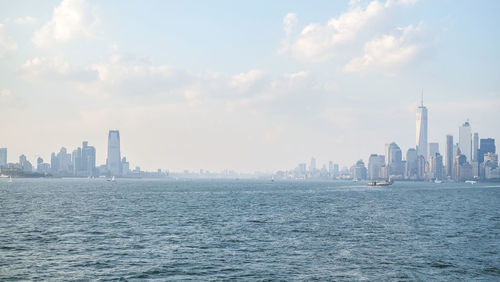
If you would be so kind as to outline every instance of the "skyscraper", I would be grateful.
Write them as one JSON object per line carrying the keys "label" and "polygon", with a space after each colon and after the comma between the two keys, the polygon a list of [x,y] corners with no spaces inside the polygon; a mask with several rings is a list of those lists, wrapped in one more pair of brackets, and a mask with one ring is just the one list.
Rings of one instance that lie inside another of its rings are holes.
{"label": "skyscraper", "polygon": [[423,94],[422,96],[421,105],[417,108],[416,123],[416,140],[417,156],[424,156],[424,158],[427,158],[427,146],[428,140],[427,134],[428,128],[428,119],[427,108],[423,104]]}
{"label": "skyscraper", "polygon": [[417,154],[416,149],[412,148],[407,149],[406,160],[406,178],[411,179],[416,179],[418,174],[418,158]]}
{"label": "skyscraper", "polygon": [[470,123],[467,120],[463,125],[459,127],[459,146],[460,150],[465,157],[467,162],[471,162],[472,160],[472,146],[471,142],[472,140]]}
{"label": "skyscraper", "polygon": [[394,142],[390,143],[392,144],[386,144],[386,156],[385,156],[387,167],[387,175],[388,177],[395,176],[403,176],[405,168],[405,166],[402,160],[402,153],[400,147]]}
{"label": "skyscraper", "polygon": [[96,162],[96,151],[94,147],[92,146],[88,146],[88,142],[87,141],[83,141],[82,146],[82,167],[83,175],[88,176],[93,176],[95,175],[94,170],[95,172]]}
{"label": "skyscraper", "polygon": [[372,180],[378,179],[381,178],[381,169],[384,165],[385,160],[385,156],[383,155],[371,154],[369,158],[368,167],[368,178]]}
{"label": "skyscraper", "polygon": [[7,148],[0,148],[0,168],[5,167],[7,167]]}
{"label": "skyscraper", "polygon": [[439,153],[439,143],[432,143],[432,142],[428,144],[429,150],[429,157],[435,157],[436,153]]}
{"label": "skyscraper", "polygon": [[311,159],[310,166],[309,172],[310,171],[312,174],[316,169],[316,160],[313,156]]}
{"label": "skyscraper", "polygon": [[479,141],[479,137],[477,132],[475,133],[474,134],[473,144],[472,157],[472,161],[477,162],[478,160]]}
{"label": "skyscraper", "polygon": [[120,141],[120,136],[118,130],[110,130],[108,136],[108,142],[107,163],[107,167],[108,171],[111,176],[121,176],[121,164]]}
{"label": "skyscraper", "polygon": [[484,156],[488,153],[495,153],[496,151],[495,143],[495,139],[489,138],[485,138],[487,139],[480,139],[480,146],[478,156],[478,162],[481,163],[484,161]]}
{"label": "skyscraper", "polygon": [[445,159],[446,157],[445,164],[446,176],[451,178],[453,176],[452,171],[453,173],[453,165],[455,153],[453,150],[453,136],[451,135],[447,135],[446,138],[446,154]]}

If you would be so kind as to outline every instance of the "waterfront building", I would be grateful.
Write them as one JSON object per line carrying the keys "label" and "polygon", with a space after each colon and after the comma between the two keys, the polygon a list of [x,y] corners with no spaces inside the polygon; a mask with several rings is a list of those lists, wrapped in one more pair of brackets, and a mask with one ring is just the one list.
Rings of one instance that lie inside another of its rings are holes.
{"label": "waterfront building", "polygon": [[442,180],[444,171],[443,170],[443,156],[438,153],[436,153],[432,158],[432,168],[431,170],[432,174],[432,178],[434,178],[438,180]]}
{"label": "waterfront building", "polygon": [[368,165],[368,179],[373,180],[379,179],[384,177],[381,174],[381,169],[384,165],[385,161],[385,156],[383,155],[371,154],[369,158]]}
{"label": "waterfront building", "polygon": [[470,179],[474,178],[473,177],[473,168],[471,164],[467,162],[467,160],[466,156],[462,154],[460,149],[457,149],[457,154],[454,160],[453,173],[453,179],[456,181],[462,181]]}
{"label": "waterfront building", "polygon": [[7,168],[7,148],[0,148],[0,168]]}
{"label": "waterfront building", "polygon": [[452,178],[453,164],[454,156],[454,152],[456,152],[457,151],[453,151],[453,136],[451,135],[447,135],[446,138],[446,152],[445,159],[446,157],[445,163],[446,177],[451,178]]}
{"label": "waterfront building", "polygon": [[480,164],[483,163],[484,159],[484,156],[489,153],[496,153],[495,140],[496,139],[491,138],[488,138],[484,139],[480,139],[480,146],[478,156],[478,161]]}
{"label": "waterfront building", "polygon": [[307,166],[306,163],[299,163],[296,169],[295,170],[295,177],[298,178],[303,178],[305,177],[307,173],[306,166]]}
{"label": "waterfront building", "polygon": [[130,172],[130,165],[125,156],[124,158],[123,156],[121,164],[122,166],[122,174],[123,176],[127,176]]}
{"label": "waterfront building", "polygon": [[33,167],[31,163],[29,162],[24,154],[22,154],[19,158],[19,163],[20,167],[23,172],[27,172],[31,173],[33,171]]}
{"label": "waterfront building", "polygon": [[76,148],[78,149],[73,150],[72,155],[72,163],[73,175],[76,176],[80,176],[81,167],[82,165],[82,151],[80,147]]}
{"label": "waterfront building", "polygon": [[387,169],[387,177],[394,178],[403,177],[404,173],[405,166],[403,161],[402,160],[402,153],[400,147],[394,142],[393,142],[389,144],[386,144],[386,152],[385,161]]}
{"label": "waterfront building", "polygon": [[94,176],[97,174],[96,171],[96,151],[94,147],[92,146],[88,146],[88,142],[83,140],[82,145],[82,160],[81,167],[82,175],[85,176]]}
{"label": "waterfront building", "polygon": [[477,162],[478,161],[479,141],[479,137],[477,131],[475,134],[474,132],[473,143],[472,156],[472,160],[473,162]]}
{"label": "waterfront building", "polygon": [[407,150],[406,159],[406,163],[405,174],[407,179],[412,179],[414,180],[418,178],[418,160],[417,151],[415,148],[411,148]]}
{"label": "waterfront building", "polygon": [[107,159],[106,163],[109,176],[121,176],[122,169],[121,166],[120,140],[119,130],[110,130],[108,136],[108,144]]}
{"label": "waterfront building", "polygon": [[55,174],[68,176],[66,175],[72,175],[72,167],[71,154],[67,153],[66,147],[62,147],[57,155],[53,153],[55,157],[55,163],[52,167]]}
{"label": "waterfront building", "polygon": [[418,157],[417,155],[417,179],[420,180],[424,180],[425,176],[426,166],[426,161],[423,155],[419,155]]}
{"label": "waterfront building", "polygon": [[427,152],[427,148],[428,138],[427,134],[428,128],[428,115],[427,108],[423,104],[423,97],[422,95],[421,105],[417,108],[416,119],[416,142],[417,156],[424,156],[426,159],[428,155]]}
{"label": "waterfront building", "polygon": [[43,158],[39,157],[37,159],[37,172],[40,173],[48,174],[50,170],[50,164],[44,162]]}
{"label": "waterfront building", "polygon": [[313,157],[312,156],[310,163],[309,173],[310,172],[312,175],[316,170],[316,159]]}
{"label": "waterfront building", "polygon": [[357,180],[366,180],[367,174],[367,170],[363,161],[362,160],[358,160],[355,165],[352,166],[350,170],[351,174],[351,178]]}
{"label": "waterfront building", "polygon": [[472,147],[471,140],[472,140],[470,123],[467,120],[463,125],[459,127],[459,148],[463,155],[465,155],[467,162],[471,162],[472,160]]}
{"label": "waterfront building", "polygon": [[435,153],[440,153],[439,148],[439,143],[435,142],[432,142],[428,144],[428,149],[429,154],[428,157],[433,157],[437,154]]}
{"label": "waterfront building", "polygon": [[57,173],[58,171],[58,164],[56,155],[53,151],[53,153],[51,153],[51,169],[52,173]]}
{"label": "waterfront building", "polygon": [[489,166],[494,168],[497,167],[498,167],[498,156],[496,153],[492,153],[490,152],[485,155],[484,156],[484,162],[485,166]]}

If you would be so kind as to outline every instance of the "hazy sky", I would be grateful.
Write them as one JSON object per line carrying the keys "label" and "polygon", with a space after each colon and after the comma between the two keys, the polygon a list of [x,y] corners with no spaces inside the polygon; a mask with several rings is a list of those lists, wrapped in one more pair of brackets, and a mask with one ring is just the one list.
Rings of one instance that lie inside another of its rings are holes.
{"label": "hazy sky", "polygon": [[384,153],[384,143],[395,141],[404,151],[415,146],[415,112],[423,87],[425,103],[429,110],[429,142],[440,142],[440,151],[444,152],[445,134],[452,134],[458,140],[458,127],[469,117],[473,132],[479,132],[480,138],[493,137],[500,142],[500,16],[500,1],[425,1],[403,0],[370,1],[196,1],[20,1],[1,0],[0,5],[0,112],[1,116],[0,147],[7,147],[9,162],[16,162],[23,152],[33,163],[39,155],[49,162],[50,154],[64,146],[71,152],[85,140],[96,147],[98,164],[105,163],[108,129],[120,129],[122,151],[132,163],[146,169],[195,170],[199,169],[274,170],[291,168],[316,156],[319,166],[329,160],[349,166],[362,157],[366,162],[370,153]]}

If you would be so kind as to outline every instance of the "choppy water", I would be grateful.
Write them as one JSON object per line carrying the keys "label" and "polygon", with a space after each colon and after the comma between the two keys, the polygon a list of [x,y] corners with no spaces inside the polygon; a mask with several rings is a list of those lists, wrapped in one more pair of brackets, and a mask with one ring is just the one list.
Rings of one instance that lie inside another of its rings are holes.
{"label": "choppy water", "polygon": [[172,181],[120,180],[116,182],[54,179],[31,180],[16,179],[10,184],[0,178],[0,280],[33,279],[53,280],[64,279],[139,279],[160,280],[173,279],[218,280],[226,279],[259,280],[500,280],[500,184],[454,184],[396,183],[390,187],[367,187],[359,184],[339,182],[208,181]]}

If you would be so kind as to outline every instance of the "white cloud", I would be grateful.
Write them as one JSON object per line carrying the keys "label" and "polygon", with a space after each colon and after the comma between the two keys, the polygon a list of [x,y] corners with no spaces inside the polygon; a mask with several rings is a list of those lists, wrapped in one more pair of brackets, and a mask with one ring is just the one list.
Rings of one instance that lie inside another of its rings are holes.
{"label": "white cloud", "polygon": [[91,38],[95,36],[99,24],[99,20],[95,13],[95,12],[85,0],[63,0],[59,6],[54,9],[53,18],[40,29],[36,31],[32,39],[33,43],[38,47],[49,47],[54,45],[57,43],[63,43],[80,38]]}
{"label": "white cloud", "polygon": [[14,23],[19,24],[32,24],[37,22],[37,19],[33,17],[29,16],[25,16],[27,17],[18,18],[14,20]]}
{"label": "white cloud", "polygon": [[286,37],[277,53],[281,54],[285,52],[289,49],[294,57],[305,61],[320,62],[325,61],[344,54],[350,51],[353,46],[359,45],[359,41],[363,41],[365,36],[372,34],[377,33],[376,29],[377,23],[384,20],[388,15],[389,10],[396,6],[409,6],[417,1],[414,0],[404,0],[400,1],[390,0],[382,2],[375,0],[368,3],[366,7],[362,7],[360,1],[351,1],[348,10],[335,18],[331,18],[325,25],[314,23],[309,24],[303,28],[299,35],[293,40],[290,39],[291,24],[286,24],[289,22],[296,24],[297,21],[287,21],[287,16],[284,21]]}
{"label": "white cloud", "polygon": [[232,76],[230,83],[230,86],[233,87],[243,89],[247,89],[263,78],[264,74],[261,70],[250,70],[250,71],[243,73],[237,74]]}
{"label": "white cloud", "polygon": [[0,97],[3,98],[7,98],[12,96],[12,94],[11,90],[8,89],[4,89],[0,91]]}
{"label": "white cloud", "polygon": [[9,89],[4,89],[0,90],[0,108],[7,107],[12,107],[13,105],[14,100],[15,100],[11,90]]}
{"label": "white cloud", "polygon": [[56,56],[54,57],[36,57],[30,60],[27,60],[21,67],[22,72],[24,78],[30,80],[38,78],[45,78],[54,75],[60,76],[69,74],[71,68],[69,64],[65,58],[61,56]]}
{"label": "white cloud", "polygon": [[387,71],[389,71],[398,68],[411,61],[423,50],[424,46],[416,41],[421,32],[421,25],[415,27],[411,25],[398,30],[399,36],[393,35],[384,35],[366,43],[364,47],[364,55],[360,57],[352,59],[343,69],[347,72]]}
{"label": "white cloud", "polygon": [[346,12],[342,14],[337,18],[330,19],[326,25],[314,24],[307,25],[293,43],[292,50],[294,56],[301,59],[316,61],[321,61],[329,59],[338,51],[335,49],[342,45],[354,40],[360,31],[375,20],[381,17],[386,9],[385,5],[377,1],[373,1],[364,9],[358,6],[353,6]]}
{"label": "white cloud", "polygon": [[285,39],[281,41],[280,47],[278,50],[278,54],[283,54],[289,50],[292,34],[294,31],[297,25],[298,19],[297,20],[297,15],[294,13],[289,13],[284,17],[283,22],[284,29],[285,35]]}
{"label": "white cloud", "polygon": [[5,55],[9,53],[17,50],[18,46],[16,41],[9,36],[8,37],[5,33],[5,26],[4,24],[0,24],[0,58],[4,57]]}

